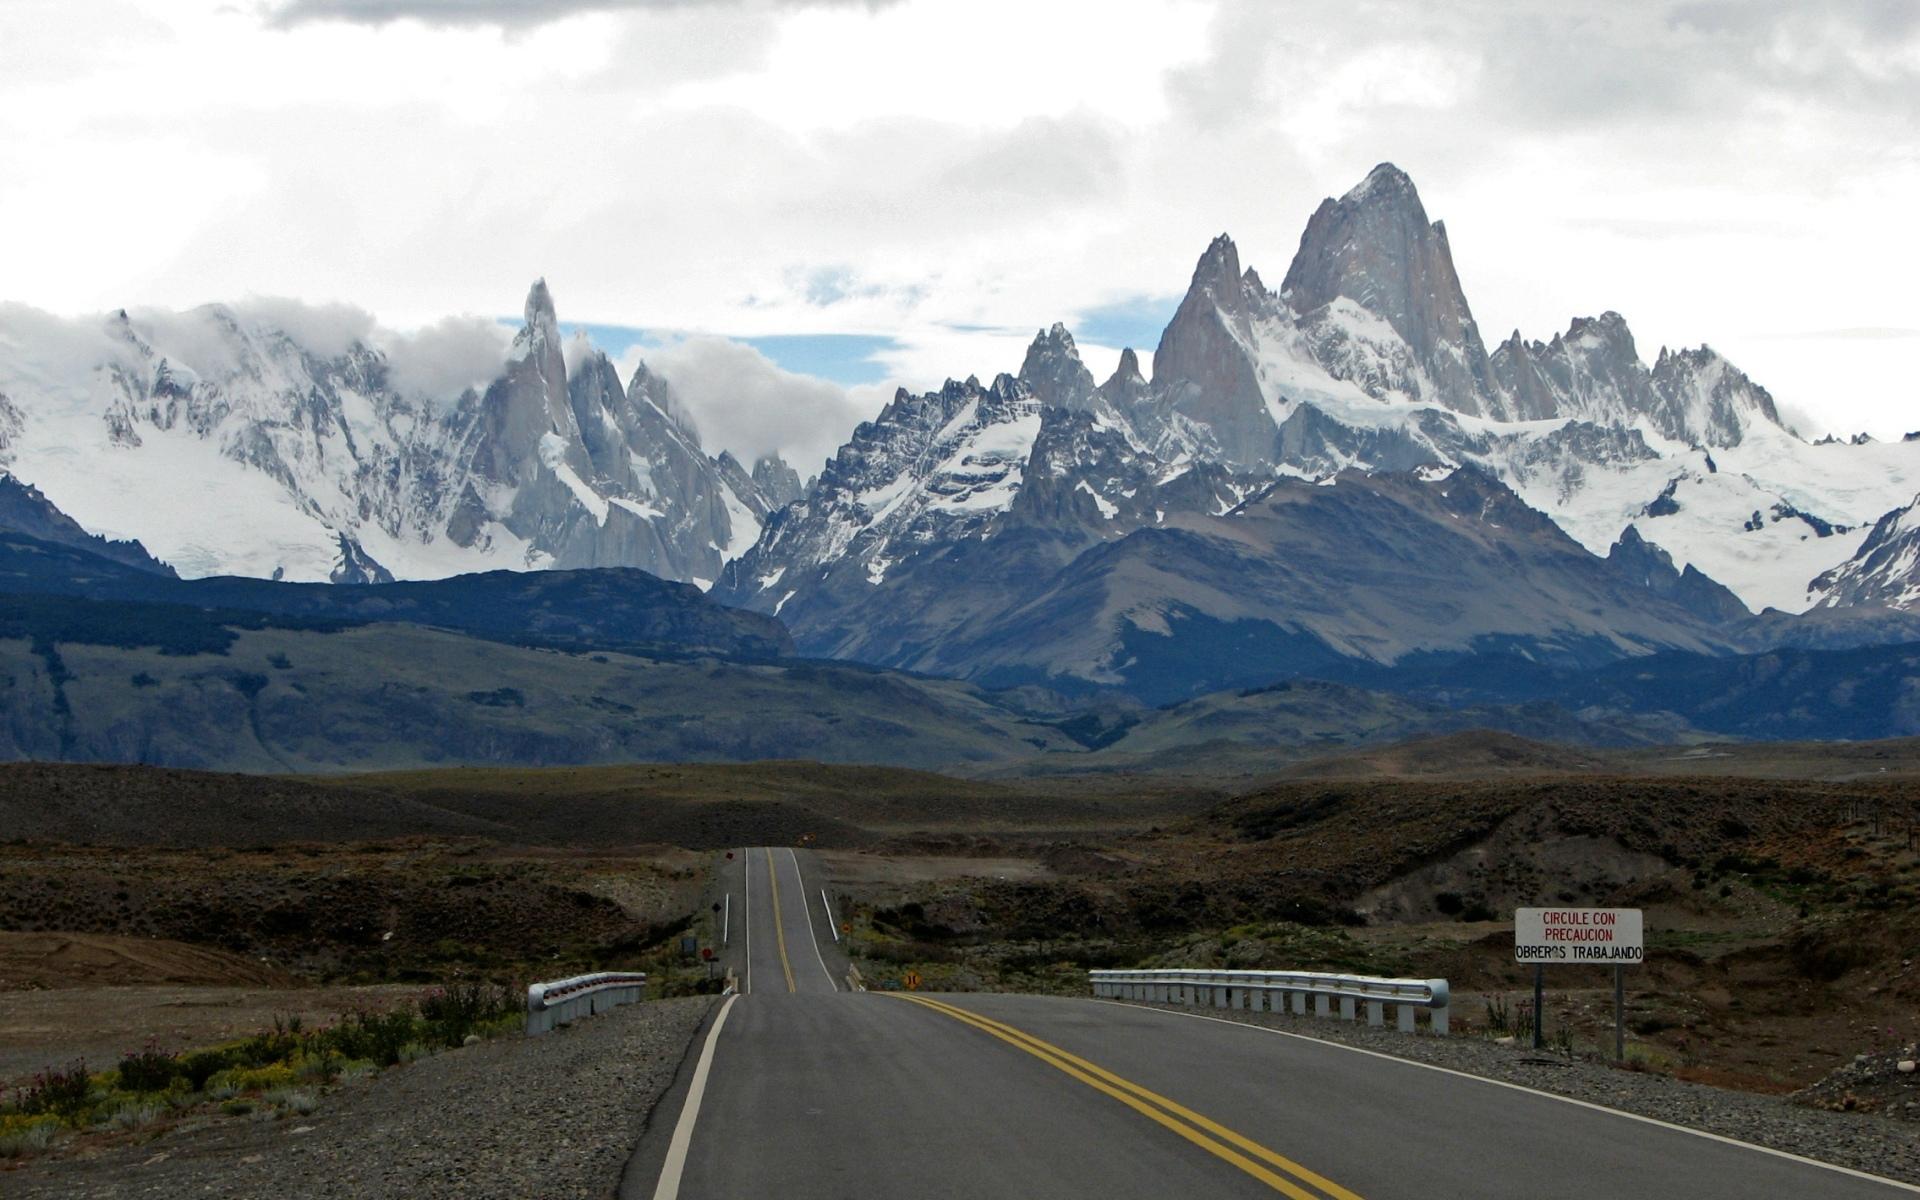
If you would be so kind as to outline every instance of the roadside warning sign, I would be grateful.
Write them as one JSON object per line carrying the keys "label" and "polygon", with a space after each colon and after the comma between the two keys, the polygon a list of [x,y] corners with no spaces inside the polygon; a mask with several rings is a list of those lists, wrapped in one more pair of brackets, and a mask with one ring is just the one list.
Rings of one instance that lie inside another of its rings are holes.
{"label": "roadside warning sign", "polygon": [[1644,962],[1642,910],[1591,908],[1522,908],[1515,910],[1515,954],[1517,962],[1616,965]]}
{"label": "roadside warning sign", "polygon": [[910,970],[904,973],[903,983],[907,990],[917,990],[920,988],[922,981],[920,974],[916,971]]}

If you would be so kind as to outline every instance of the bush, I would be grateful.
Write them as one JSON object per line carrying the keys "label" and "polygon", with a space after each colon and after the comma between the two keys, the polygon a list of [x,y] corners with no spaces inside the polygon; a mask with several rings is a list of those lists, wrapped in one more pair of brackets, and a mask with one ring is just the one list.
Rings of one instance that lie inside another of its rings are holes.
{"label": "bush", "polygon": [[92,1090],[92,1083],[83,1061],[77,1060],[64,1068],[51,1068],[35,1076],[21,1094],[17,1102],[18,1111],[29,1116],[47,1114],[69,1121],[76,1121],[86,1107]]}
{"label": "bush", "polygon": [[45,1151],[50,1146],[59,1126],[59,1119],[49,1116],[10,1115],[0,1117],[0,1159],[16,1158]]}
{"label": "bush", "polygon": [[162,1051],[152,1042],[140,1051],[123,1057],[118,1066],[119,1087],[124,1090],[139,1093],[164,1092],[181,1073],[181,1064],[172,1054]]}
{"label": "bush", "polygon": [[402,1011],[382,1013],[355,1012],[335,1026],[311,1034],[310,1047],[323,1052],[331,1051],[346,1059],[369,1060],[385,1067],[401,1062],[400,1049],[416,1038],[418,1022],[413,1015]]}
{"label": "bush", "polygon": [[158,1119],[163,1110],[159,1104],[137,1102],[128,1102],[119,1105],[111,1110],[111,1121],[118,1128],[128,1130],[140,1128]]}
{"label": "bush", "polygon": [[268,1103],[294,1113],[303,1115],[313,1112],[317,1106],[317,1099],[312,1092],[294,1089],[276,1089],[266,1094],[265,1099]]}
{"label": "bush", "polygon": [[178,1071],[196,1091],[205,1090],[209,1080],[216,1074],[238,1064],[238,1060],[231,1048],[210,1048],[185,1055],[178,1061]]}
{"label": "bush", "polygon": [[418,1008],[432,1039],[449,1047],[460,1046],[469,1034],[479,1033],[484,1027],[523,1010],[523,999],[520,993],[506,986],[476,981],[456,984],[429,992],[418,1000]]}
{"label": "bush", "polygon": [[271,1090],[292,1084],[295,1079],[294,1069],[285,1063],[261,1067],[238,1067],[219,1073],[210,1080],[211,1088],[215,1090],[230,1088],[237,1093]]}

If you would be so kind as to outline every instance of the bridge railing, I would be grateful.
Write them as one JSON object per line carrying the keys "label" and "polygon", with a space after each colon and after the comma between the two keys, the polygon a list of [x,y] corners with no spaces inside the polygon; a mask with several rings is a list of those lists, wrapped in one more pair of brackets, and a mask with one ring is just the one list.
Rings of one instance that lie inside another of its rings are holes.
{"label": "bridge railing", "polygon": [[1363,1004],[1369,1025],[1383,1026],[1386,1005],[1393,1005],[1399,1030],[1415,1032],[1417,1013],[1424,1008],[1430,1013],[1429,1026],[1434,1034],[1448,1033],[1450,990],[1445,979],[1384,978],[1317,972],[1171,969],[1167,970],[1093,970],[1088,973],[1095,997],[1258,1011],[1307,1013],[1310,1001],[1315,1015],[1333,1017],[1355,1021]]}
{"label": "bridge railing", "polygon": [[619,1005],[641,1001],[644,997],[647,976],[643,973],[624,973],[602,972],[548,982],[530,984],[528,989],[526,1032],[530,1035],[543,1034],[579,1018],[604,1012]]}

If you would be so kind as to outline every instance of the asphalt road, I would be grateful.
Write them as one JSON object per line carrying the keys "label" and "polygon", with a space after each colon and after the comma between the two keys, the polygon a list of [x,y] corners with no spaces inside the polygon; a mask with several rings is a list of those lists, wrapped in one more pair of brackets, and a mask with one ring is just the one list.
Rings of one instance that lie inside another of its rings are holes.
{"label": "asphalt road", "polygon": [[834,973],[818,894],[802,910],[808,857],[754,850],[728,876],[755,885],[747,910],[753,990],[724,1003],[700,1037],[629,1167],[621,1197],[663,1200],[765,1196],[796,1200],[894,1194],[918,1197],[1045,1197],[1290,1196],[1298,1200],[1417,1198],[1635,1200],[1667,1196],[1689,1200],[1880,1200],[1920,1192],[1533,1093],[1256,1028],[1090,999],[985,994],[930,996],[835,991]]}
{"label": "asphalt road", "polygon": [[737,975],[742,995],[799,994],[828,994],[845,990],[848,963],[839,949],[827,912],[823,886],[810,854],[789,848],[753,848],[737,851],[721,873],[742,929],[730,933],[722,957]]}

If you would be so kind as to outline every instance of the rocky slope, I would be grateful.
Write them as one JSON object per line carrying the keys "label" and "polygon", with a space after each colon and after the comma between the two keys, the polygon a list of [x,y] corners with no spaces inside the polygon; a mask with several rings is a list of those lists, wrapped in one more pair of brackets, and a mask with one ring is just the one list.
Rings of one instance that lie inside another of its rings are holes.
{"label": "rocky slope", "polygon": [[141,571],[173,578],[176,574],[170,567],[152,557],[138,541],[116,541],[90,534],[70,517],[55,506],[36,488],[0,471],[0,531],[19,534],[40,541],[75,549]]}
{"label": "rocky slope", "polygon": [[1851,558],[1818,576],[1809,587],[1819,608],[1828,609],[1875,605],[1902,610],[1920,609],[1920,498],[1887,513],[1876,522]]}

